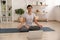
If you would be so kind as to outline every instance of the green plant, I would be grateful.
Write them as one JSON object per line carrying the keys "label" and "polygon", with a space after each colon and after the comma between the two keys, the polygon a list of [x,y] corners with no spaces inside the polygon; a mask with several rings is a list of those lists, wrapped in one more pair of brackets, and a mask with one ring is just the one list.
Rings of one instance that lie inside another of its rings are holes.
{"label": "green plant", "polygon": [[2,2],[5,6],[6,1],[2,1]]}
{"label": "green plant", "polygon": [[8,15],[9,16],[11,16],[10,12]]}
{"label": "green plant", "polygon": [[20,9],[16,9],[15,12],[15,13],[20,15],[24,14],[24,11],[21,7]]}

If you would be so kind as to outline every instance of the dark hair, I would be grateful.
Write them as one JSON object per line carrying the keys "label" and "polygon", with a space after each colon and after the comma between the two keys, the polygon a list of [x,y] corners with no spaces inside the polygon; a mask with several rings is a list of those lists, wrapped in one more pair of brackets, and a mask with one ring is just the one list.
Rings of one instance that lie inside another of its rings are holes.
{"label": "dark hair", "polygon": [[32,5],[28,5],[27,8],[30,7],[32,8]]}

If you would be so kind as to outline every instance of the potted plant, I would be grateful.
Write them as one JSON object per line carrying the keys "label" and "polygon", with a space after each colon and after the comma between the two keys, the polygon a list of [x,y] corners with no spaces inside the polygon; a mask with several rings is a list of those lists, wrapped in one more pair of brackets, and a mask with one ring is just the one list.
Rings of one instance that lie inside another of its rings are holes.
{"label": "potted plant", "polygon": [[17,14],[20,16],[25,13],[24,12],[24,11],[21,7],[20,9],[16,9],[15,12]]}
{"label": "potted plant", "polygon": [[18,21],[23,19],[22,14],[24,14],[25,11],[21,8],[20,9],[16,9],[15,12],[15,13],[19,15],[18,20]]}
{"label": "potted plant", "polygon": [[8,16],[11,16],[11,13],[9,13]]}
{"label": "potted plant", "polygon": [[2,1],[2,2],[5,6],[6,2],[6,1]]}
{"label": "potted plant", "polygon": [[44,3],[40,2],[41,6],[42,6],[42,4]]}

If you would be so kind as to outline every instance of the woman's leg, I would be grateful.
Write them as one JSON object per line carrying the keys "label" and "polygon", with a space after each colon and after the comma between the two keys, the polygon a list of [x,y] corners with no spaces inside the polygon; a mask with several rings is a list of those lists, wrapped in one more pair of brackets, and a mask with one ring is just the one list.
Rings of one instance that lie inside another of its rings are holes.
{"label": "woman's leg", "polygon": [[29,30],[40,30],[40,27],[38,26],[30,26]]}
{"label": "woman's leg", "polygon": [[22,28],[23,26],[23,24],[19,23],[18,25],[18,29]]}
{"label": "woman's leg", "polygon": [[19,29],[23,27],[29,29],[29,26],[23,23],[19,23],[18,28]]}
{"label": "woman's leg", "polygon": [[40,25],[38,27],[42,28],[44,26]]}
{"label": "woman's leg", "polygon": [[28,32],[29,31],[29,27],[28,26],[23,24],[19,24],[19,27],[18,28],[20,32]]}
{"label": "woman's leg", "polygon": [[29,29],[29,26],[27,25],[24,26],[28,29]]}

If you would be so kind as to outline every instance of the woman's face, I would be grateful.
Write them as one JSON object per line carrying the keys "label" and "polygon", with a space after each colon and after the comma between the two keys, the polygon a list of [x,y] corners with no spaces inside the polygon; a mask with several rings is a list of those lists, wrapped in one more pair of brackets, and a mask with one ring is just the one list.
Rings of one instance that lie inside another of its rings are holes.
{"label": "woman's face", "polygon": [[29,13],[30,12],[32,11],[32,7],[28,7],[27,9]]}

